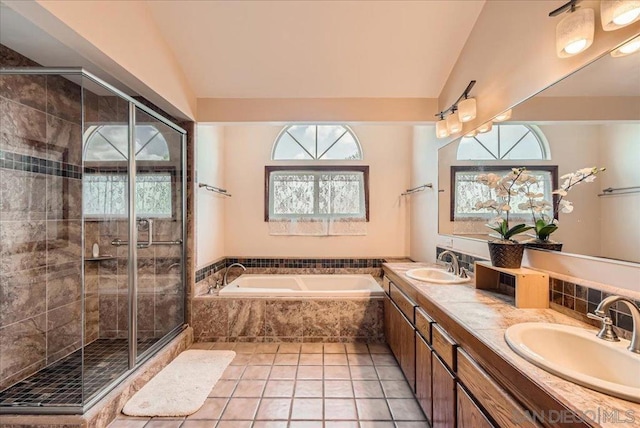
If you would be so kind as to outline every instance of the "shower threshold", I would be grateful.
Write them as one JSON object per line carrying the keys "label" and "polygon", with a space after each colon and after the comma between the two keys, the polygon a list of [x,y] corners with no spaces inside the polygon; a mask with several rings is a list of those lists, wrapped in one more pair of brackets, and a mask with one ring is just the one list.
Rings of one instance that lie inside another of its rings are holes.
{"label": "shower threshold", "polygon": [[[0,392],[0,408],[38,407],[81,406],[88,401],[122,374],[128,370],[128,339],[97,339],[84,347],[84,374],[82,350],[78,350],[39,371],[27,378]],[[138,339],[138,349],[141,354],[151,347],[158,339]]]}

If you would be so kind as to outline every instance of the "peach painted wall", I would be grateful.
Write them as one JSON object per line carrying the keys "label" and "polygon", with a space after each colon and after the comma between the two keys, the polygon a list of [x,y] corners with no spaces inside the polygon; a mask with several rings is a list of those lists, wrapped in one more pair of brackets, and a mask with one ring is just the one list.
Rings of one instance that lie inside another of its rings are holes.
{"label": "peach painted wall", "polygon": [[39,0],[27,2],[19,0],[10,0],[3,2],[44,30],[94,63],[111,73],[130,87],[144,85],[157,94],[176,110],[169,108],[151,94],[143,93],[149,100],[169,111],[169,113],[191,119],[195,119],[196,99],[179,65],[150,14],[145,1],[109,1],[105,0],[79,1],[62,0],[50,1]]}
{"label": "peach painted wall", "polygon": [[[196,183],[195,191],[196,201],[196,269],[207,265],[225,256],[224,246],[225,234],[225,221],[224,208],[227,197],[214,193],[203,188],[199,188]],[[212,125],[198,124],[196,131],[196,170],[197,182],[204,183],[224,188],[225,184],[224,145],[224,127]]]}
{"label": "peach painted wall", "polygon": [[268,225],[264,220],[264,165],[287,164],[291,161],[270,161],[272,145],[282,126],[262,125],[225,125],[225,183],[233,197],[225,201],[225,251],[228,256],[311,257],[381,257],[388,256],[405,257],[409,252],[407,199],[399,196],[408,187],[409,181],[412,128],[408,126],[374,125],[353,125],[352,128],[360,140],[364,154],[364,161],[330,162],[322,164],[361,164],[370,166],[370,219],[367,236],[336,236],[326,237],[274,236],[269,234]]}

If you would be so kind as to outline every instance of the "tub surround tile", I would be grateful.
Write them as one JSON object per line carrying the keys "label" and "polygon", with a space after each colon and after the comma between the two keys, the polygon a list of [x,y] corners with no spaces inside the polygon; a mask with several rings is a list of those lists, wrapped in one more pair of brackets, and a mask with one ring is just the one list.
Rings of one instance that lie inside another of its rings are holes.
{"label": "tub surround tile", "polygon": [[257,337],[265,335],[265,319],[266,305],[264,300],[227,300],[228,322],[228,329],[227,336],[233,337],[246,336],[250,336]]}
{"label": "tub surround tile", "polygon": [[22,320],[30,318],[42,313],[46,310],[46,271],[44,267],[31,270],[11,273],[9,272],[0,276],[0,328]]}
{"label": "tub surround tile", "polygon": [[301,310],[302,308],[302,301],[295,300],[287,301],[285,300],[281,301],[275,300],[266,302],[266,336],[286,337],[288,336],[301,337],[303,329],[302,327],[303,319]]}

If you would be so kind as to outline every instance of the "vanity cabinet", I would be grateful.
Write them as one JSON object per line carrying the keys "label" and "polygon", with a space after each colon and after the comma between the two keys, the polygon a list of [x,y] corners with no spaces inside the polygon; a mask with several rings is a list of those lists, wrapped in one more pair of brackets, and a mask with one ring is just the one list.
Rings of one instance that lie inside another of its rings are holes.
{"label": "vanity cabinet", "polygon": [[432,428],[450,428],[456,426],[456,379],[454,374],[449,371],[445,364],[436,353],[432,353],[432,391],[433,403],[432,418],[431,422]]}
{"label": "vanity cabinet", "polygon": [[425,339],[416,331],[416,389],[415,394],[419,404],[429,421],[433,420],[432,403],[433,403],[432,390],[432,349]]}
{"label": "vanity cabinet", "polygon": [[462,386],[458,383],[456,392],[457,396],[457,428],[494,428],[494,426],[484,414],[482,410],[478,407],[470,396]]}
{"label": "vanity cabinet", "polygon": [[385,327],[386,339],[402,370],[411,388],[415,393],[415,378],[416,366],[415,343],[415,330],[412,322],[409,321],[404,314],[391,298],[387,297],[385,301],[385,321],[388,320],[389,328]]}

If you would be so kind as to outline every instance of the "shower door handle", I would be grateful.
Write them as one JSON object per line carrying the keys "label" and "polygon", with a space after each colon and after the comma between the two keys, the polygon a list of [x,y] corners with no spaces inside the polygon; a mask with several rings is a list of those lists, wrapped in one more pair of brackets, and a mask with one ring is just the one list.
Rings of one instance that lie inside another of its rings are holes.
{"label": "shower door handle", "polygon": [[148,232],[148,237],[146,242],[142,242],[137,245],[138,248],[148,248],[152,246],[153,244],[153,221],[152,219],[144,218],[140,218],[142,219],[138,219],[138,223],[141,227],[141,225],[146,223]]}

